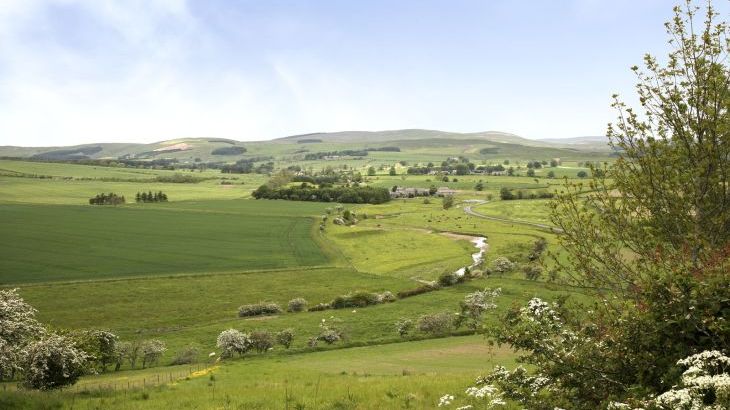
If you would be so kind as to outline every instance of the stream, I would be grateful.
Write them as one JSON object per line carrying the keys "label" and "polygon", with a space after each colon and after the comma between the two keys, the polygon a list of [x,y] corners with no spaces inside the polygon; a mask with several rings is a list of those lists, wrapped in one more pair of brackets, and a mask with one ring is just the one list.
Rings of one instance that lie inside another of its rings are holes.
{"label": "stream", "polygon": [[[472,258],[473,262],[472,265],[468,266],[469,269],[472,270],[482,261],[486,252],[487,244],[485,237],[474,237],[471,241],[478,250],[478,252],[472,254]],[[465,272],[467,267],[466,267],[463,267],[454,272],[458,276],[463,276]]]}

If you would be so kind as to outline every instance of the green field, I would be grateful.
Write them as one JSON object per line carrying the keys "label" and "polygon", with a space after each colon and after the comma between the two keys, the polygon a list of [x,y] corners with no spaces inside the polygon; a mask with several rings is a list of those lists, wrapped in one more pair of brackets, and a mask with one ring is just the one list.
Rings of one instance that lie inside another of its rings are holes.
{"label": "green field", "polygon": [[184,210],[165,204],[151,204],[109,207],[37,205],[0,205],[0,223],[4,228],[0,243],[0,257],[4,262],[0,270],[0,283],[15,283],[57,280],[74,280],[97,279],[156,274],[213,272],[219,271],[273,269],[297,266],[312,266],[326,263],[327,259],[311,237],[312,219],[304,216],[261,215],[266,204],[255,202],[260,209],[258,213],[255,206],[248,215],[217,212],[213,203],[203,211]]}
{"label": "green field", "polygon": [[[470,264],[475,250],[469,236],[487,237],[486,266],[501,255],[522,265],[536,240],[544,237],[553,249],[557,238],[549,232],[509,221],[546,222],[547,208],[544,200],[499,201],[498,189],[558,189],[560,179],[473,175],[457,177],[457,182],[437,182],[433,176],[388,176],[386,168],[365,182],[373,186],[448,187],[458,190],[455,207],[444,211],[439,198],[398,199],[382,205],[345,204],[360,219],[356,226],[339,226],[329,222],[320,230],[321,217],[336,205],[326,203],[252,200],[249,193],[268,178],[262,174],[226,175],[210,170],[190,174],[203,179],[193,183],[158,183],[154,179],[174,171],[2,160],[0,180],[0,259],[0,287],[18,287],[22,296],[38,310],[38,319],[57,329],[109,329],[123,340],[161,339],[168,346],[159,367],[131,371],[126,363],[120,372],[84,377],[73,390],[57,393],[14,393],[6,407],[34,408],[56,403],[63,408],[293,408],[298,403],[308,408],[434,408],[442,394],[457,392],[495,364],[514,365],[514,352],[491,349],[481,335],[463,337],[464,328],[442,339],[418,332],[403,339],[395,332],[394,323],[401,318],[418,319],[422,314],[457,311],[461,300],[475,290],[500,287],[503,292],[497,311],[488,313],[484,325],[494,324],[507,308],[536,296],[550,300],[569,294],[573,300],[586,300],[579,291],[551,283],[524,279],[521,271],[481,278],[433,292],[370,307],[297,313],[243,319],[236,316],[239,305],[267,301],[286,307],[289,300],[303,296],[312,306],[359,290],[398,293]],[[196,368],[206,366],[208,353],[216,350],[216,335],[229,327],[244,331],[293,329],[296,335],[290,350],[277,347],[269,353],[249,353],[248,358],[213,366],[212,373],[171,382],[185,367],[168,366],[176,353],[191,345],[200,349]],[[389,165],[401,158],[420,162],[438,159],[442,144],[412,146],[410,153],[376,152],[365,160],[344,161],[362,172],[371,164]],[[101,192],[115,192],[132,199],[137,191],[166,191],[169,203],[87,206],[88,198]],[[307,339],[318,334],[321,320],[339,320],[345,338],[332,346],[307,347]],[[302,146],[258,147],[252,143],[247,155],[278,152],[277,164],[291,163],[286,152]],[[500,222],[465,214],[463,199],[487,199],[491,194],[493,201],[473,208],[483,214],[507,219]],[[162,386],[128,390],[122,386],[162,377]],[[574,162],[561,170],[566,177],[579,168]],[[330,149],[344,149],[352,145],[329,142]],[[485,191],[473,190],[480,179],[485,185]],[[315,161],[321,167],[333,165],[332,161]],[[119,391],[108,391],[109,385],[119,385]],[[532,147],[521,159],[536,153]],[[479,151],[478,147],[453,149]]]}

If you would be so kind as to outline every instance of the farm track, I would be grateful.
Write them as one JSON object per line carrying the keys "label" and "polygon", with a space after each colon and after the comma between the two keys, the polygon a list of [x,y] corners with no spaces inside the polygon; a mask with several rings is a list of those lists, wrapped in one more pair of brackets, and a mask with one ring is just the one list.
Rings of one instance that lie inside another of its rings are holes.
{"label": "farm track", "polygon": [[553,233],[563,233],[562,229],[553,226],[532,222],[496,217],[485,215],[477,212],[472,209],[472,206],[488,203],[488,201],[480,200],[470,200],[469,205],[465,205],[463,209],[466,214],[479,218],[497,221],[506,223],[523,225],[549,231]]}

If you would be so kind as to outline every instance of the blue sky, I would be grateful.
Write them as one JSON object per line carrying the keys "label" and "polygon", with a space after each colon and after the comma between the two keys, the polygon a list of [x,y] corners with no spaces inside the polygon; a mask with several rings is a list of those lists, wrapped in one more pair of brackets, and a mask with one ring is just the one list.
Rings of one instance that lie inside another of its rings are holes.
{"label": "blue sky", "polygon": [[611,93],[619,92],[631,103],[635,79],[628,67],[641,62],[644,53],[666,54],[666,36],[662,23],[671,17],[672,0],[557,0],[409,1],[349,0],[330,1],[136,0],[118,1],[96,0],[0,0],[0,145],[64,145],[93,142],[150,142],[181,137],[220,137],[244,140],[258,140],[319,131],[425,128],[464,132],[495,130],[510,132],[532,139],[600,135],[615,115],[609,106]]}

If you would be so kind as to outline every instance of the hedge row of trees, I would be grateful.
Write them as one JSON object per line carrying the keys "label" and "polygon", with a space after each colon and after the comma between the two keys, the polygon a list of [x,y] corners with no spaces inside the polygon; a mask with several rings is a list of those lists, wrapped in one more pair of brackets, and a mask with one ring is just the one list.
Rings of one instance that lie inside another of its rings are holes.
{"label": "hedge row of trees", "polygon": [[323,187],[317,188],[308,186],[273,188],[267,185],[262,185],[251,194],[255,199],[279,199],[301,201],[330,202],[351,203],[362,203],[379,204],[387,202],[391,199],[389,192],[386,188],[371,187]]}
{"label": "hedge row of trees", "polygon": [[517,190],[516,192],[506,187],[502,187],[500,191],[500,198],[503,200],[528,199],[546,199],[553,198],[554,194],[548,191],[542,190],[537,191],[529,190]]}
{"label": "hedge row of trees", "polygon": [[95,196],[89,199],[89,204],[94,205],[119,205],[125,203],[125,199],[124,195],[120,196],[114,193],[104,194],[106,193],[102,193]]}
{"label": "hedge row of trees", "polygon": [[163,202],[167,202],[168,198],[166,194],[161,191],[154,193],[150,191],[148,192],[137,192],[135,199],[137,203]]}

